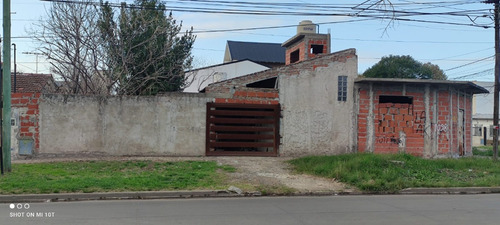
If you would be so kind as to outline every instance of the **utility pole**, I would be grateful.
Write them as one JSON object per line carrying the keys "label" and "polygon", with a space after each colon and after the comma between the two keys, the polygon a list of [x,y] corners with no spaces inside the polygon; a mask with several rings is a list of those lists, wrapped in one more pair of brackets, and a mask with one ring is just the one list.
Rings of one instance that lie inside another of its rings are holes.
{"label": "utility pole", "polygon": [[[2,57],[2,52],[1,48],[2,44],[2,40],[0,37],[0,114],[3,110],[3,105],[1,100],[2,86],[2,79],[3,63],[1,62],[3,58]],[[0,159],[1,175],[5,174],[4,173],[4,154],[1,138],[1,134],[0,136]],[[1,117],[0,115],[0,128],[1,126]],[[0,129],[0,134],[1,132],[1,127]]]}
{"label": "utility pole", "polygon": [[498,151],[499,123],[499,87],[500,65],[500,49],[499,42],[500,38],[499,29],[499,4],[500,0],[488,0],[483,3],[494,3],[494,12],[495,46],[495,69],[494,98],[493,121],[493,159],[496,161],[498,157]]}
{"label": "utility pole", "polygon": [[10,48],[11,44],[11,0],[3,0],[3,32],[4,36],[3,41],[3,54],[2,87],[2,129],[1,136],[2,160],[3,172],[11,172],[11,122],[10,124],[11,109],[11,52]]}

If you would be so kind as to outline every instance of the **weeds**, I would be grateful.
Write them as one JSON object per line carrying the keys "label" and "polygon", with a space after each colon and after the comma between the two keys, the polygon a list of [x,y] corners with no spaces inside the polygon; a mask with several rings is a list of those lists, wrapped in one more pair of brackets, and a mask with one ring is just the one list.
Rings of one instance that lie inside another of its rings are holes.
{"label": "weeds", "polygon": [[412,187],[453,187],[476,186],[500,186],[500,163],[494,162],[490,159],[474,158],[446,159],[424,159],[405,154],[390,154],[386,155],[378,154],[345,154],[347,155],[329,156],[315,156],[305,157],[289,161],[297,172],[310,174],[330,178],[334,178],[342,182],[355,186],[361,190],[379,192],[396,192],[402,189]]}

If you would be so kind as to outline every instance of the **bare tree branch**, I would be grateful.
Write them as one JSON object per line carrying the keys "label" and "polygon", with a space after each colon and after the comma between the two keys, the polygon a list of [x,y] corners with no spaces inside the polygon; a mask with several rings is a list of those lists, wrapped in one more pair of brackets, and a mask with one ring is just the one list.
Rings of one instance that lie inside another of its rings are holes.
{"label": "bare tree branch", "polygon": [[62,79],[64,85],[63,92],[71,94],[109,94],[111,90],[108,86],[112,80],[100,71],[106,70],[105,65],[101,63],[105,57],[99,35],[99,31],[97,26],[98,18],[98,12],[96,7],[91,4],[91,1],[84,0],[81,4],[52,3],[50,9],[47,10],[47,17],[41,20],[38,25],[39,29],[31,31],[41,46],[37,49],[46,56],[51,65],[51,72],[58,78]]}

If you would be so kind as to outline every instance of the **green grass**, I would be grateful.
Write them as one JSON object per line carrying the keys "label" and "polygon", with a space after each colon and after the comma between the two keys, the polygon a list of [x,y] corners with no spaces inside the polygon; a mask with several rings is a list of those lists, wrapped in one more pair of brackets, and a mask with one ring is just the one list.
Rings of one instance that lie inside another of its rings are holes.
{"label": "green grass", "polygon": [[218,171],[233,172],[235,168],[228,166],[218,166],[216,162],[189,161],[179,162],[126,161],[92,161],[88,162],[68,162],[25,164],[12,164],[12,172],[0,177],[0,194],[7,194],[36,193],[96,192],[129,191],[186,190],[221,188],[224,182],[224,174]]}
{"label": "green grass", "polygon": [[473,151],[472,151],[474,156],[493,156],[493,146],[481,146],[479,147],[473,147]]}
{"label": "green grass", "polygon": [[384,192],[396,192],[401,189],[413,187],[455,187],[478,186],[500,186],[500,163],[486,158],[474,158],[474,157],[455,159],[438,159],[434,160],[424,159],[405,154],[345,154],[347,155],[329,156],[312,156],[300,158],[289,161],[296,171],[300,173],[305,173],[328,178],[333,178],[356,187],[363,191]]}

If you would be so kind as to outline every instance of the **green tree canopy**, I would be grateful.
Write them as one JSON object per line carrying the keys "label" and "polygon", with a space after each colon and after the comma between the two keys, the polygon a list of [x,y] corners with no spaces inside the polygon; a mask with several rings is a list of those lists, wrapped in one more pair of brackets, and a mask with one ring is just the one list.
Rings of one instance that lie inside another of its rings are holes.
{"label": "green tree canopy", "polygon": [[408,55],[404,56],[400,56],[388,55],[390,56],[385,56],[377,63],[371,67],[366,70],[362,75],[366,77],[377,78],[397,78],[420,79],[432,79],[445,80],[448,78],[441,69],[436,65],[429,63],[422,64],[422,63],[414,59]]}
{"label": "green tree canopy", "polygon": [[191,51],[195,40],[192,29],[181,34],[182,23],[178,24],[176,20],[172,18],[172,13],[166,14],[165,4],[158,0],[136,0],[133,6],[122,3],[118,16],[114,15],[114,11],[108,3],[103,3],[99,24],[107,55],[108,74],[116,81],[115,88],[116,94],[135,95],[155,95],[162,92],[180,91],[184,87],[186,80],[184,72],[191,67],[192,59]]}

